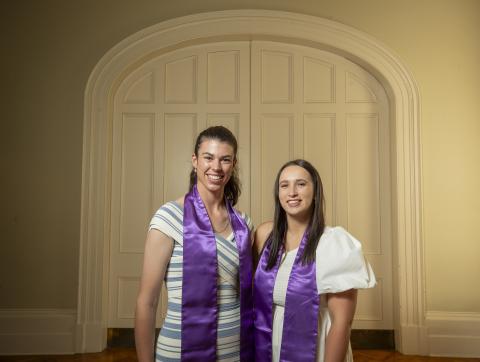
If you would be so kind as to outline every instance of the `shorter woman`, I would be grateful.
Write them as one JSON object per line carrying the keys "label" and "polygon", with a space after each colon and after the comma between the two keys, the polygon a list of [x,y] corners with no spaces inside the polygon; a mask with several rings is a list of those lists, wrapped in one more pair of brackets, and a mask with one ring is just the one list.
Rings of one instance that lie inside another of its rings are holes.
{"label": "shorter woman", "polygon": [[362,255],[361,244],[342,227],[325,227],[323,190],[319,172],[306,160],[293,160],[282,166],[275,181],[275,212],[273,222],[267,222],[259,226],[255,234],[255,249],[260,258],[254,280],[255,338],[256,362],[269,361],[352,361],[349,339],[351,325],[355,311],[358,288],[369,288],[375,286],[375,278],[371,268]]}

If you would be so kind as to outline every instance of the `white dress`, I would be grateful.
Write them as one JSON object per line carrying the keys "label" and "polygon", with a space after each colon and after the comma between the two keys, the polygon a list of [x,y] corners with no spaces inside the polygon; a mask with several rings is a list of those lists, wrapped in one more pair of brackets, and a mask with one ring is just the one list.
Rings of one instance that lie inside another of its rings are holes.
{"label": "white dress", "polygon": [[[326,293],[337,293],[353,288],[357,289],[370,288],[374,286],[376,281],[373,271],[363,255],[360,242],[341,227],[326,227],[319,241],[316,252],[316,274],[317,288],[320,299],[318,325],[317,362],[324,362],[324,357],[326,337],[330,327],[331,322],[326,302]],[[283,330],[284,310],[288,281],[298,249],[287,252],[282,258],[282,262],[277,273],[273,294],[274,307],[273,312],[272,349],[272,362],[278,362],[280,357],[280,350]],[[345,361],[353,361],[350,344]]]}

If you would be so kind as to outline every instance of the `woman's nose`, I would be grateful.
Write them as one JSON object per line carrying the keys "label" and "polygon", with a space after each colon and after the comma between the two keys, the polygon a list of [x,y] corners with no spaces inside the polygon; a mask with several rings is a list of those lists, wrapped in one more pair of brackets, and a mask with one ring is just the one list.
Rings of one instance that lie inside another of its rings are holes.
{"label": "woman's nose", "polygon": [[221,168],[221,161],[218,159],[217,159],[213,161],[212,167],[216,170],[222,169]]}
{"label": "woman's nose", "polygon": [[293,196],[297,194],[297,191],[295,185],[290,185],[292,186],[289,186],[288,190],[288,194],[289,196]]}

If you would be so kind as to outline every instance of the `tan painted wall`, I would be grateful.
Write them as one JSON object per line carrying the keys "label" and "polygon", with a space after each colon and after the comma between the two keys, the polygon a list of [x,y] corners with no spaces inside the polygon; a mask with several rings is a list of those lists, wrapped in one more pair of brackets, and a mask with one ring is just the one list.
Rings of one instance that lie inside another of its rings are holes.
{"label": "tan painted wall", "polygon": [[480,275],[480,93],[480,0],[407,0],[403,1],[375,0],[290,1],[284,0],[247,0],[129,1],[125,0],[49,1],[30,1],[3,3],[0,17],[1,57],[1,173],[0,183],[1,195],[0,308],[75,308],[77,295],[82,142],[83,94],[88,77],[94,66],[107,50],[130,34],[166,19],[204,11],[251,8],[291,11],[323,17],[352,26],[371,35],[396,53],[411,70],[421,91],[424,210],[424,228],[426,255],[426,290],[428,310],[480,312],[480,290],[477,286]]}

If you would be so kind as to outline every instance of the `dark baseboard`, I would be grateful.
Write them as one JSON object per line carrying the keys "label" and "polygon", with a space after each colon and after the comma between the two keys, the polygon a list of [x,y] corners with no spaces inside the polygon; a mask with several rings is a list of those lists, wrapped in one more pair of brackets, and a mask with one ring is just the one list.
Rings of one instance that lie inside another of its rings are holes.
{"label": "dark baseboard", "polygon": [[[128,348],[135,347],[135,343],[134,330],[133,328],[108,328],[107,345],[108,348],[119,347],[123,347]],[[158,336],[160,329],[156,329],[156,336]]]}
{"label": "dark baseboard", "polygon": [[362,330],[358,329],[356,330],[352,330],[351,335],[351,342],[352,348],[357,350],[362,349],[374,349],[391,350],[395,350],[394,330]]}
{"label": "dark baseboard", "polygon": [[[394,330],[352,330],[351,337],[352,349],[372,349],[393,350],[395,349],[394,336]],[[131,328],[109,328],[108,331],[107,345],[109,348],[116,347],[134,347],[135,344],[134,339],[134,330]],[[157,329],[157,336],[159,331],[158,329]]]}
{"label": "dark baseboard", "polygon": [[134,328],[108,328],[107,339],[107,348],[120,347],[135,347],[134,332]]}

